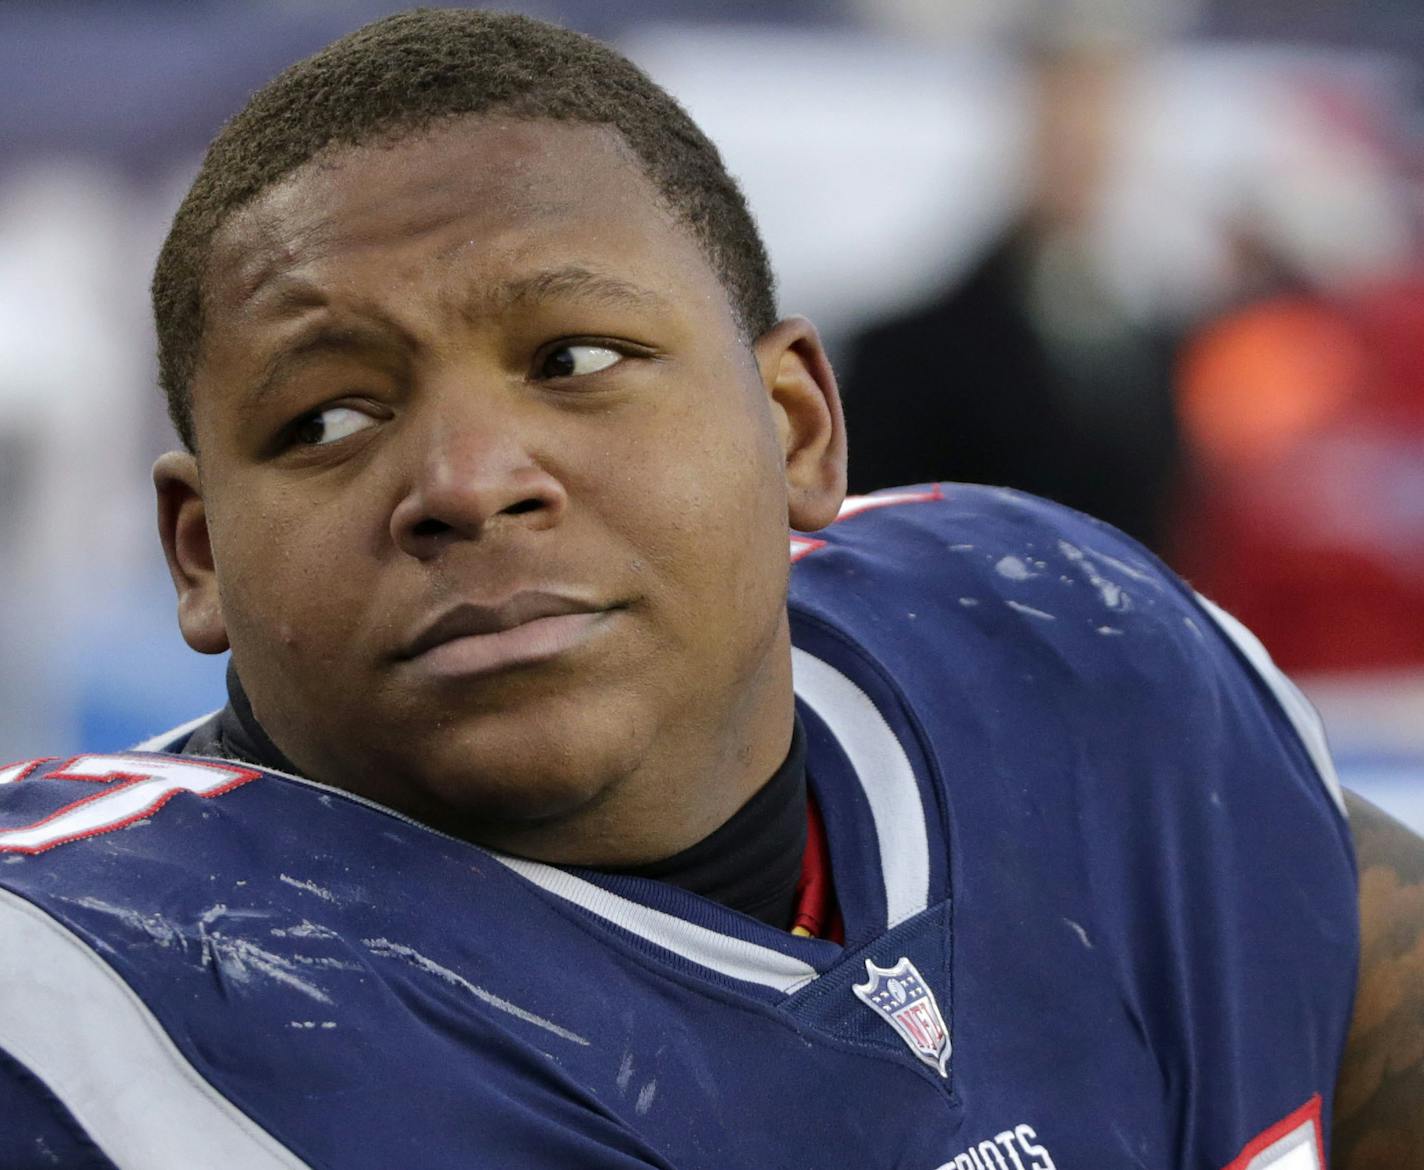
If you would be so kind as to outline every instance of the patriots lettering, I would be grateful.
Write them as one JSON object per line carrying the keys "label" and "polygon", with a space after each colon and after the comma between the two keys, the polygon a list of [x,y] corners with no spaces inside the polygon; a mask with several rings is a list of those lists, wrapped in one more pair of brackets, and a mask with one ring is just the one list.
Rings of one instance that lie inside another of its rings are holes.
{"label": "patriots lettering", "polygon": [[1056,1170],[1056,1165],[1048,1149],[1038,1141],[1038,1134],[1030,1124],[1018,1124],[976,1144],[940,1166],[935,1170]]}

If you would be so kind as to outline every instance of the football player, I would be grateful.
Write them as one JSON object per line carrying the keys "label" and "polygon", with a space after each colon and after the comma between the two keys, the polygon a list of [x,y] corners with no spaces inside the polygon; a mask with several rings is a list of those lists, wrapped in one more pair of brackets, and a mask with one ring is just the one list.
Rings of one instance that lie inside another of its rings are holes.
{"label": "football player", "polygon": [[126,753],[28,761],[0,769],[0,1164],[7,1168],[772,1168],[1316,1170],[1424,1164],[1424,862],[1407,834],[1340,793],[1315,717],[1251,636],[1112,529],[1040,500],[989,488],[930,484],[843,502],[845,442],[832,372],[809,322],[777,318],[766,258],[743,200],[712,146],[669,96],[607,47],[520,16],[422,10],[376,22],[278,76],[220,133],[175,220],[153,280],[163,382],[183,446],[155,466],[161,532],[189,645],[233,655],[228,707]]}

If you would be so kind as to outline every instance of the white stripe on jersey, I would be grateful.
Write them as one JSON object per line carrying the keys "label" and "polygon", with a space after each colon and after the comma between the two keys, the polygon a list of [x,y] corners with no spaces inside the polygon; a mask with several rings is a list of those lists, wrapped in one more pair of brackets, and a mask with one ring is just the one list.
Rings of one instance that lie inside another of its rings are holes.
{"label": "white stripe on jersey", "polygon": [[924,809],[916,776],[902,745],[871,699],[843,673],[803,650],[793,647],[793,669],[796,693],[815,711],[836,738],[858,776],[874,818],[885,888],[887,931],[927,908],[929,896],[929,844]]}
{"label": "white stripe on jersey", "polygon": [[0,1048],[27,1067],[66,1107],[95,1144],[121,1170],[306,1170],[306,1165],[213,1088],[184,1057],[140,998],[101,957],[54,919],[12,893],[0,889]]}
{"label": "white stripe on jersey", "polygon": [[773,949],[721,933],[621,897],[553,866],[495,853],[496,859],[528,880],[618,926],[684,958],[732,978],[769,987],[788,995],[819,976],[811,965]]}
{"label": "white stripe on jersey", "polygon": [[1199,593],[1197,599],[1219,627],[1236,646],[1271,690],[1305,747],[1323,784],[1342,815],[1347,815],[1342,788],[1331,757],[1322,720],[1310,702],[1293,682],[1277,667],[1264,646],[1244,624]]}
{"label": "white stripe on jersey", "polygon": [[161,753],[173,751],[175,742],[186,737],[192,732],[220,712],[216,710],[186,722],[174,728],[147,739],[127,750],[132,751],[144,751]]}

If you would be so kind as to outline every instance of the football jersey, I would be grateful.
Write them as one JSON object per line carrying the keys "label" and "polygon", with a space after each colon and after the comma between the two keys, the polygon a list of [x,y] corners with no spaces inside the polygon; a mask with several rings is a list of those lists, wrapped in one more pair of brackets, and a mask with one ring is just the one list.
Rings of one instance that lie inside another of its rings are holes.
{"label": "football jersey", "polygon": [[1085,517],[1009,491],[947,485],[852,499],[829,529],[791,541],[794,673],[811,785],[824,825],[845,943],[793,936],[668,884],[500,856],[308,779],[180,754],[186,729],[131,752],[25,762],[0,770],[0,1166],[181,1170],[567,1168],[1017,1170],[1323,1170],[1333,1086],[1350,1016],[1358,945],[1353,860],[1338,787],[1312,713],[1251,638],[1124,537]]}

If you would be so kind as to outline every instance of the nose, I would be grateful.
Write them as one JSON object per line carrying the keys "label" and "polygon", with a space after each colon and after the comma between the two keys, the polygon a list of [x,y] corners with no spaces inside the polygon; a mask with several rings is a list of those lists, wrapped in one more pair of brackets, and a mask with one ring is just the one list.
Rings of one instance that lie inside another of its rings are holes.
{"label": "nose", "polygon": [[421,561],[435,557],[450,543],[484,538],[499,528],[517,528],[535,531],[557,526],[568,504],[564,483],[533,455],[524,438],[526,427],[508,411],[488,410],[481,412],[457,408],[432,410],[424,422],[410,419],[411,478],[391,517],[392,538],[399,549]]}

